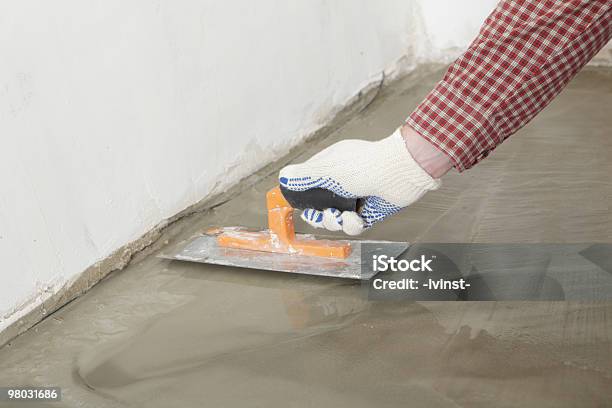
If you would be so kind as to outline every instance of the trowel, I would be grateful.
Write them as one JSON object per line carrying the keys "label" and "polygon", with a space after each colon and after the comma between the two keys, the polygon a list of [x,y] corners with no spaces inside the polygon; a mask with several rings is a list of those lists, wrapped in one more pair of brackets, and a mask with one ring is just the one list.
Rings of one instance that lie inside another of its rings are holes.
{"label": "trowel", "polygon": [[215,227],[178,245],[159,256],[163,258],[184,261],[312,275],[367,280],[373,277],[376,273],[370,266],[373,255],[385,255],[396,258],[408,248],[408,243],[387,241],[318,239],[311,234],[295,234],[293,217],[294,209],[314,208],[320,210],[335,208],[341,211],[356,211],[360,205],[360,199],[342,197],[328,190],[317,188],[299,192],[292,191],[278,185],[266,193],[268,229],[261,231],[250,231],[242,227]]}

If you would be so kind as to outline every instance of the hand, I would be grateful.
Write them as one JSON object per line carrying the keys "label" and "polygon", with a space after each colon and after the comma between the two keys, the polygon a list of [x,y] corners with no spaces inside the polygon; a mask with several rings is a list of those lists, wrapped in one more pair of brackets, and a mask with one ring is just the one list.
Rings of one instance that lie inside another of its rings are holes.
{"label": "hand", "polygon": [[280,171],[279,178],[280,184],[290,190],[303,191],[313,188],[325,188],[341,196],[349,198],[364,198],[364,204],[357,212],[349,211],[341,212],[333,207],[320,211],[313,209],[304,209],[301,218],[315,228],[325,228],[332,231],[342,231],[349,235],[357,235],[373,225],[418,200],[428,191],[438,189],[442,182],[431,177],[413,158],[409,152],[399,129],[390,136],[377,142],[358,140],[343,140],[323,150],[304,163],[286,166]]}

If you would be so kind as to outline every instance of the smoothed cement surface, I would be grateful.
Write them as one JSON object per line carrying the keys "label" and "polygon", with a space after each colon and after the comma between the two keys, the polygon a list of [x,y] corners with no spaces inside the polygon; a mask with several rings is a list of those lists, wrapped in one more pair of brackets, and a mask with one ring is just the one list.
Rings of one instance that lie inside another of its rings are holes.
{"label": "smoothed cement surface", "polygon": [[[0,350],[0,385],[55,385],[64,388],[64,401],[50,406],[83,407],[252,407],[331,407],[537,407],[612,406],[612,303],[528,302],[368,302],[357,284],[348,281],[169,261],[156,258],[152,254],[116,273]],[[397,216],[368,232],[364,238],[429,242],[539,243],[612,242],[612,134],[612,72],[590,69],[581,73],[562,95],[530,125],[511,138],[475,168],[461,175],[453,173],[446,176],[444,186]],[[442,71],[414,74],[384,91],[382,96],[332,136],[306,149],[297,162],[339,139],[350,138],[378,138],[388,135],[442,75]],[[204,214],[189,217],[173,227],[171,244],[211,225],[265,226],[264,194],[276,181],[273,173],[265,181],[246,187],[238,197]],[[302,223],[297,230],[309,231]]]}

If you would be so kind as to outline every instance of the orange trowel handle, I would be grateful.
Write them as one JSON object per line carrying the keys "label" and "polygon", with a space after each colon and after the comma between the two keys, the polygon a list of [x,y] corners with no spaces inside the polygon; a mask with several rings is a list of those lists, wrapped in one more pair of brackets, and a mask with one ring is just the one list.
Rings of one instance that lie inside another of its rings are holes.
{"label": "orange trowel handle", "polygon": [[293,208],[283,195],[278,186],[267,192],[266,196],[268,215],[269,232],[255,232],[241,231],[230,233],[223,232],[217,236],[217,241],[220,247],[292,254],[296,253],[301,255],[344,259],[351,254],[351,244],[346,241],[319,240],[310,238],[296,237],[293,219]]}
{"label": "orange trowel handle", "polygon": [[[304,255],[343,259],[349,256],[351,252],[351,243],[344,241],[336,241],[312,239],[296,239],[295,232],[295,228],[293,224],[293,208],[285,198],[282,193],[279,187],[275,187],[266,194],[266,202],[268,209],[268,224],[270,232],[262,243],[255,244],[256,249],[263,250],[268,250],[279,252],[298,253]],[[243,248],[252,248],[254,243],[251,242],[237,246]],[[275,244],[275,240],[278,240],[280,245]]]}
{"label": "orange trowel handle", "polygon": [[292,215],[294,207],[302,209],[311,208],[319,210],[323,210],[327,208],[335,208],[341,211],[357,211],[360,204],[358,198],[350,198],[342,197],[329,190],[319,188],[315,188],[304,191],[293,191],[280,186],[278,186],[267,192],[267,202],[269,229],[276,234],[281,242],[286,243],[293,241],[295,235]]}
{"label": "orange trowel handle", "polygon": [[268,214],[268,222],[269,228],[278,238],[283,243],[288,244],[294,241],[295,237],[295,232],[293,218],[293,209],[281,193],[279,186],[276,187],[268,191],[266,195],[266,199]]}

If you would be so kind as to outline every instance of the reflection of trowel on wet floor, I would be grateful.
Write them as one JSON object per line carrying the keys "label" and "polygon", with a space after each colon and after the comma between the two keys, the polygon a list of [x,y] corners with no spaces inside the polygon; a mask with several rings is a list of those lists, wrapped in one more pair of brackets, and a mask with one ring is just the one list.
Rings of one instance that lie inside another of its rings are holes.
{"label": "reflection of trowel on wet floor", "polygon": [[[302,192],[295,192],[276,187],[266,194],[269,230],[253,232],[240,227],[213,228],[204,235],[195,237],[160,256],[169,259],[294,273],[357,279],[368,279],[376,274],[369,267],[373,255],[398,256],[408,248],[408,244],[404,242],[341,240],[315,239],[312,235],[296,234],[294,230],[293,215],[294,208],[313,208],[322,210],[331,207],[344,211],[356,211],[359,200],[344,198],[324,189],[313,189]],[[369,263],[362,268],[364,262]]]}

